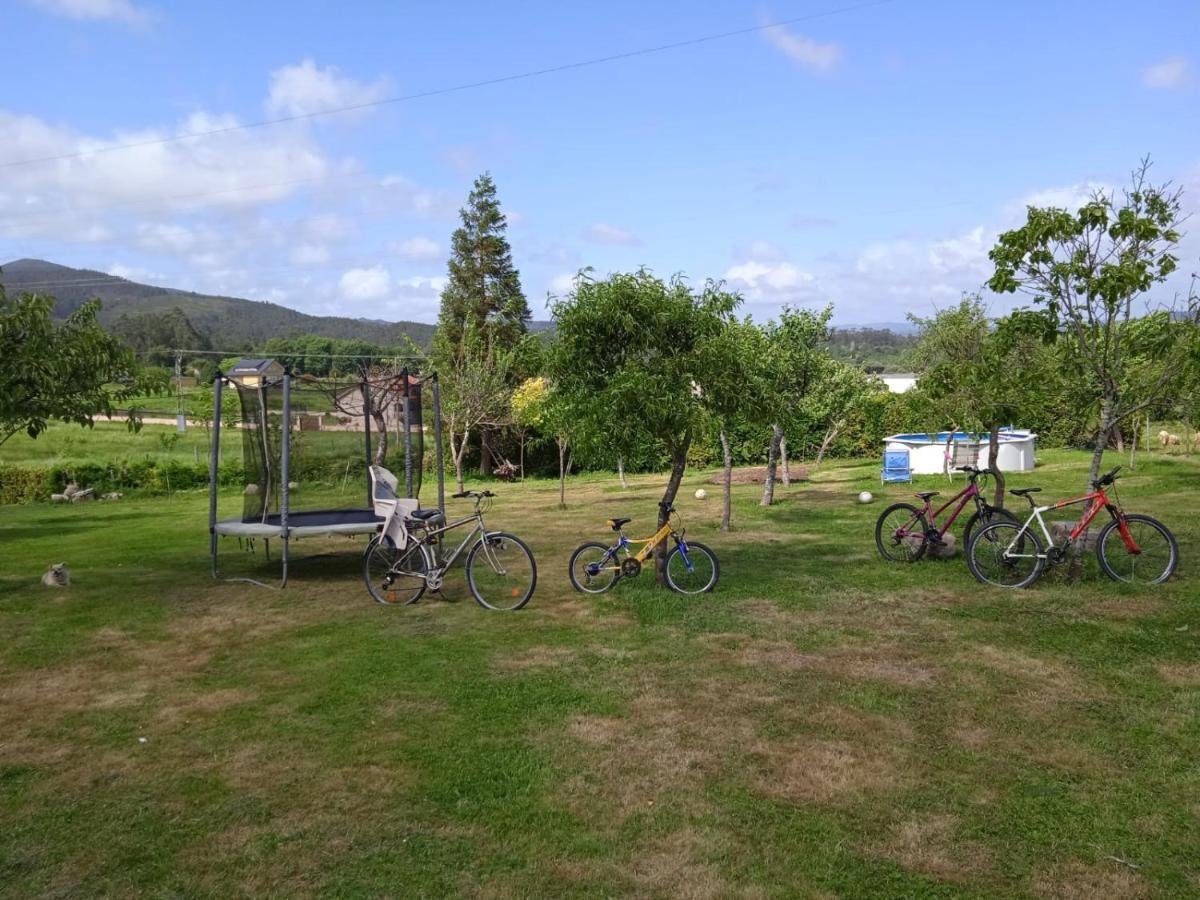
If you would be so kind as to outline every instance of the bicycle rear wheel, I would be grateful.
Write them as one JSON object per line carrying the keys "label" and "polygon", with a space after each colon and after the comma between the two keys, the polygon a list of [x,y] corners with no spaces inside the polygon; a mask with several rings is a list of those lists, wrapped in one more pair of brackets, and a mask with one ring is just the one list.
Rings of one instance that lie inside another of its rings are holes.
{"label": "bicycle rear wheel", "polygon": [[897,503],[885,509],[878,518],[875,531],[876,545],[883,558],[893,562],[916,562],[925,554],[927,547],[927,522],[922,512],[913,505],[906,503]]}
{"label": "bicycle rear wheel", "polygon": [[1017,518],[1005,508],[988,506],[981,511],[974,512],[967,521],[964,530],[962,547],[968,547],[976,530],[996,521],[1009,521],[1014,523],[1018,522]]}
{"label": "bicycle rear wheel", "polygon": [[1023,588],[1033,583],[1042,573],[1046,563],[1042,542],[1034,532],[1015,522],[998,521],[979,529],[974,535],[967,552],[968,567],[977,580],[983,583],[1008,588]]}
{"label": "bicycle rear wheel", "polygon": [[1179,552],[1177,543],[1172,533],[1163,524],[1148,516],[1136,515],[1123,516],[1129,536],[1139,552],[1131,553],[1121,533],[1119,521],[1114,519],[1104,526],[1098,538],[1097,553],[1101,568],[1111,580],[1144,585],[1162,583],[1172,576],[1178,564]]}
{"label": "bicycle rear wheel", "polygon": [[598,542],[589,542],[583,544],[574,551],[569,561],[569,576],[571,583],[576,590],[587,593],[602,593],[613,587],[619,576],[619,559],[615,556],[608,558],[610,547]]}
{"label": "bicycle rear wheel", "polygon": [[[712,591],[719,579],[719,564],[715,554],[708,546],[688,540],[685,544],[672,547],[665,560],[665,573],[668,584],[674,591],[683,594],[698,594]],[[686,556],[681,548],[686,546]]]}
{"label": "bicycle rear wheel", "polygon": [[426,560],[419,546],[413,541],[403,550],[396,549],[382,537],[374,537],[365,551],[363,568],[364,580],[373,599],[378,603],[386,605],[409,605],[417,602],[426,589]]}
{"label": "bicycle rear wheel", "polygon": [[468,585],[475,600],[487,609],[514,610],[522,608],[530,599],[536,586],[536,566],[532,552],[525,543],[514,535],[504,532],[490,532],[481,538],[470,551],[465,564],[465,571]]}

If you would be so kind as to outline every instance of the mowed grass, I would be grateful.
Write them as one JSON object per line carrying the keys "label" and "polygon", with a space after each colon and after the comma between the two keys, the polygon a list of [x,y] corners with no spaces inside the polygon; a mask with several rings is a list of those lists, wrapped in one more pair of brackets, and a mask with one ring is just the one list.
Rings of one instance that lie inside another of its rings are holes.
{"label": "mowed grass", "polygon": [[[4,507],[0,522],[0,896],[849,897],[1179,897],[1200,894],[1200,624],[1194,562],[1199,539],[1196,459],[1152,456],[1117,483],[1128,509],[1158,516],[1176,531],[1184,558],[1177,579],[1156,589],[1135,590],[1104,581],[1093,562],[1078,585],[1051,574],[1031,591],[1010,594],[975,584],[961,558],[900,567],[884,563],[873,548],[873,522],[885,504],[919,489],[951,490],[943,477],[880,489],[876,462],[830,464],[762,510],[757,485],[736,487],[733,534],[718,533],[719,487],[690,472],[678,503],[689,533],[719,552],[722,582],[712,595],[687,599],[655,588],[647,575],[599,598],[574,594],[566,578],[567,555],[583,539],[607,539],[606,516],[632,515],[631,534],[649,533],[663,478],[573,480],[561,511],[555,482],[502,486],[488,524],[522,534],[538,554],[539,588],[525,611],[498,615],[476,606],[456,569],[442,592],[409,609],[375,607],[359,579],[359,542],[299,542],[296,550],[345,552],[297,563],[285,592],[211,580],[207,569],[206,498],[200,493],[77,507]],[[1046,452],[1038,472],[1011,477],[1012,486],[1041,484],[1047,498],[1078,493],[1088,462],[1084,453]],[[221,563],[227,573],[269,576],[277,570],[226,540]],[[58,592],[36,585],[47,564],[67,560],[74,584]],[[870,506],[854,502],[862,488],[878,495]]]}

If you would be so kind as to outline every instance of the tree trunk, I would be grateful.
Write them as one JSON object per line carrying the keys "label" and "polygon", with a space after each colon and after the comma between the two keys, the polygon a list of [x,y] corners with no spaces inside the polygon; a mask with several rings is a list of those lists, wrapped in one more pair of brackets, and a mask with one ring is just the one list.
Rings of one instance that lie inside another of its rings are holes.
{"label": "tree trunk", "polygon": [[491,447],[490,443],[491,433],[491,429],[486,426],[480,426],[480,448],[479,475],[483,478],[492,474],[491,457]]}
{"label": "tree trunk", "polygon": [[783,435],[783,428],[778,424],[774,424],[769,448],[767,468],[762,498],[760,502],[760,506],[768,506],[772,505],[777,469],[779,445]]}
{"label": "tree trunk", "polygon": [[559,435],[556,439],[559,451],[560,471],[560,507],[565,508],[565,480],[567,469],[567,455],[568,441]]}
{"label": "tree trunk", "polygon": [[525,430],[523,427],[519,432],[519,465],[520,479],[523,481],[525,477],[524,458],[525,454]]}
{"label": "tree trunk", "polygon": [[790,469],[787,449],[786,436],[780,437],[779,446],[780,457],[782,472],[782,482],[785,487],[790,486],[791,482],[790,475]]}
{"label": "tree trunk", "polygon": [[1124,444],[1123,431],[1118,423],[1117,425],[1114,425],[1114,434],[1116,446],[1116,450],[1120,453],[1124,453]]}
{"label": "tree trunk", "polygon": [[389,442],[389,436],[385,418],[382,412],[374,412],[371,417],[374,421],[376,433],[378,436],[374,457],[374,465],[382,467],[385,465]]}
{"label": "tree trunk", "polygon": [[[681,444],[672,450],[672,468],[668,483],[659,507],[658,528],[661,529],[669,519],[669,509],[673,506],[685,469],[692,436],[689,430],[684,436]],[[667,540],[657,546],[655,561],[657,583],[661,586],[667,586],[665,571],[666,555],[669,549]]]}
{"label": "tree trunk", "polygon": [[1131,426],[1130,464],[1130,471],[1136,471],[1136,461],[1135,461],[1139,430],[1137,426],[1136,417]]}
{"label": "tree trunk", "polygon": [[989,470],[994,480],[994,488],[993,507],[1004,507],[1005,479],[999,465],[999,427],[998,423],[993,423],[989,430]]}
{"label": "tree trunk", "polygon": [[[1099,476],[1104,453],[1112,436],[1112,430],[1115,424],[1112,414],[1115,403],[1107,396],[1103,401],[1101,407],[1100,429],[1097,438],[1090,468],[1086,491],[1091,492],[1092,484]],[[1084,535],[1082,535],[1072,549],[1071,560],[1068,567],[1067,580],[1071,583],[1077,582],[1082,574],[1084,555],[1083,549]]]}
{"label": "tree trunk", "polygon": [[463,464],[469,438],[469,429],[463,431],[461,442],[455,446],[454,432],[452,428],[451,433],[451,446],[452,456],[455,467],[455,474],[458,492],[460,493],[465,490],[465,486],[463,470]]}
{"label": "tree trunk", "polygon": [[617,463],[617,467],[619,482],[623,489],[628,489],[628,484],[625,476],[623,460],[623,456],[618,456]]}
{"label": "tree trunk", "polygon": [[727,435],[723,428],[720,435],[723,457],[723,507],[720,531],[730,531],[731,511],[732,456]]}
{"label": "tree trunk", "polygon": [[824,436],[814,463],[814,470],[820,467],[824,456],[833,440],[835,440],[841,428],[844,425],[845,419],[833,423]]}

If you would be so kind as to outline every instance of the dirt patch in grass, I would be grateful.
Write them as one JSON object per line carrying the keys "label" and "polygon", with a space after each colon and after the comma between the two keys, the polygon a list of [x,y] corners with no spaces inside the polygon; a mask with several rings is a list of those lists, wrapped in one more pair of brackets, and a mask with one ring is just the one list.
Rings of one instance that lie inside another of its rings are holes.
{"label": "dirt patch in grass", "polygon": [[1126,597],[1121,599],[1110,599],[1088,603],[1083,608],[1083,612],[1090,617],[1117,620],[1142,618],[1162,614],[1170,605],[1165,599],[1150,597]]}
{"label": "dirt patch in grass", "polygon": [[959,824],[957,817],[947,814],[933,814],[913,818],[892,827],[885,840],[868,845],[868,852],[895,861],[907,869],[954,881],[962,881],[973,873],[977,874],[991,868],[991,858],[985,848],[974,842],[964,841],[956,837]]}
{"label": "dirt patch in grass", "polygon": [[1036,896],[1058,900],[1132,900],[1149,895],[1149,886],[1142,876],[1120,862],[1107,860],[1093,864],[1073,860],[1046,868],[1035,874],[1030,885],[1031,892]]}
{"label": "dirt patch in grass", "polygon": [[721,842],[710,833],[694,828],[683,828],[659,839],[636,855],[631,875],[640,897],[650,892],[661,895],[696,900],[729,896],[728,887],[715,868],[705,859]]}
{"label": "dirt patch in grass", "polygon": [[1030,655],[1014,649],[979,644],[958,658],[962,662],[979,665],[1010,678],[1013,687],[1018,688],[1022,705],[1028,710],[1058,717],[1063,703],[1077,703],[1097,699],[1099,688],[1089,685],[1078,672],[1060,661]]}
{"label": "dirt patch in grass", "polygon": [[911,651],[898,644],[876,642],[844,645],[815,652],[801,651],[788,641],[762,639],[733,634],[712,635],[710,639],[718,644],[717,653],[724,655],[736,664],[753,668],[770,668],[785,671],[809,671],[841,679],[879,681],[905,688],[925,687],[933,684],[937,675],[930,666],[923,662]]}
{"label": "dirt patch in grass", "polygon": [[1169,684],[1174,687],[1191,688],[1200,687],[1200,663],[1162,663],[1157,666],[1157,670],[1160,677]]}
{"label": "dirt patch in grass", "polygon": [[[768,470],[768,466],[759,466],[757,467],[742,467],[734,468],[731,472],[731,483],[736,484],[765,484]],[[806,468],[799,466],[790,466],[790,479],[793,482],[809,480],[809,474]],[[724,485],[724,472],[718,472],[705,479],[707,484]],[[781,466],[776,472],[776,487],[783,487]]]}
{"label": "dirt patch in grass", "polygon": [[873,746],[858,742],[801,737],[789,741],[762,745],[761,751],[764,758],[756,782],[757,790],[766,795],[791,802],[831,803],[844,801],[869,793],[888,791],[898,786],[902,775],[894,752],[878,744]]}
{"label": "dirt patch in grass", "polygon": [[493,668],[499,672],[517,672],[531,670],[557,668],[576,658],[579,652],[576,648],[540,645],[523,649],[515,654],[507,656],[496,656],[493,661]]}

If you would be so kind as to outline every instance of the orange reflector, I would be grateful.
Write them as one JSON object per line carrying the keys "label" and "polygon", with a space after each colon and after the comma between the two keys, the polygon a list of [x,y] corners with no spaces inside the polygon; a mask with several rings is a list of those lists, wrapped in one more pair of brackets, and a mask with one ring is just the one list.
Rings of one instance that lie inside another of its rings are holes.
{"label": "orange reflector", "polygon": [[514,588],[512,589],[511,590],[511,596],[515,598],[519,597],[520,596],[520,592],[518,589]]}

